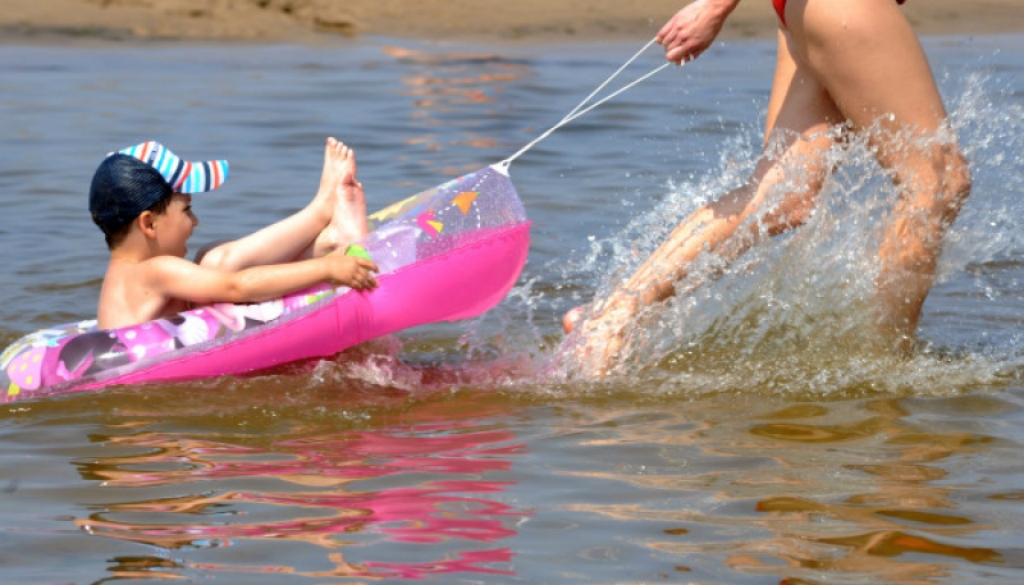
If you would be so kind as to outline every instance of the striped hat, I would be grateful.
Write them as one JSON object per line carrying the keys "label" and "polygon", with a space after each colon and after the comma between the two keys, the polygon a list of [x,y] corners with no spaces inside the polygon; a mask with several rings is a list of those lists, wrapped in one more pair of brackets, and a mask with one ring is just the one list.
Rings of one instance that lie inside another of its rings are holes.
{"label": "striped hat", "polygon": [[120,150],[119,153],[134,157],[156,168],[175,192],[191,194],[210,191],[219,187],[228,176],[228,162],[224,160],[201,162],[189,162],[183,160],[161,144],[154,141],[148,141],[137,145]]}
{"label": "striped hat", "polygon": [[105,234],[117,233],[142,213],[173,193],[196,193],[210,191],[219,187],[228,176],[228,161],[189,162],[183,160],[159,143],[148,141],[111,154],[102,162],[94,175],[90,190],[89,207],[93,220]]}

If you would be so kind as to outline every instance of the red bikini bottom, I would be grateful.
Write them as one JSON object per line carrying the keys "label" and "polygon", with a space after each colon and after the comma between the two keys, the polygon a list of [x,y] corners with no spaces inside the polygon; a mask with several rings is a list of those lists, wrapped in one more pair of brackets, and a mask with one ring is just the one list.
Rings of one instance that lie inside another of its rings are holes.
{"label": "red bikini bottom", "polygon": [[[772,0],[773,5],[778,16],[783,25],[787,24],[786,23],[784,13],[787,0]],[[895,0],[898,4],[902,5],[906,0]]]}
{"label": "red bikini bottom", "polygon": [[772,0],[773,5],[778,16],[783,25],[785,25],[785,18],[784,13],[786,2],[786,0]]}

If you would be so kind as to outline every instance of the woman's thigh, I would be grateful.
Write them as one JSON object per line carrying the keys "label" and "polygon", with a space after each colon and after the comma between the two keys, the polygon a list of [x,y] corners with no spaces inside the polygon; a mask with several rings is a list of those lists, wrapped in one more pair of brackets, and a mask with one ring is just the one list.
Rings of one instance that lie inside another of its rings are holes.
{"label": "woman's thigh", "polygon": [[766,145],[776,130],[786,130],[805,136],[826,133],[832,126],[844,122],[845,118],[835,105],[828,92],[816,77],[814,73],[794,52],[794,41],[785,29],[780,28],[778,32],[777,57],[772,89],[767,112],[764,140]]}
{"label": "woman's thigh", "polygon": [[925,54],[913,30],[894,0],[789,0],[786,11],[789,35],[793,42],[792,52],[796,60],[807,67],[844,117],[859,129],[876,126],[884,131],[913,129],[925,133],[939,129],[945,120],[946,114]]}

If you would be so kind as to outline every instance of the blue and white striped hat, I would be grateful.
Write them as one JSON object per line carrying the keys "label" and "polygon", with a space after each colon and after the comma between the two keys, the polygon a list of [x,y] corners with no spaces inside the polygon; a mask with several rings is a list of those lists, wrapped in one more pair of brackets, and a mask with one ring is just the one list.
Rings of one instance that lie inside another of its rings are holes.
{"label": "blue and white striped hat", "polygon": [[112,234],[118,232],[146,210],[173,193],[196,193],[210,191],[222,185],[228,174],[228,161],[187,162],[183,160],[158,142],[148,141],[111,154],[102,162],[94,175],[90,190],[89,209],[94,221],[105,234]]}
{"label": "blue and white striped hat", "polygon": [[132,156],[156,168],[175,192],[191,194],[210,191],[219,187],[228,176],[228,162],[224,160],[201,162],[192,162],[184,161],[160,143],[153,141],[148,141],[137,145],[120,150],[119,153]]}

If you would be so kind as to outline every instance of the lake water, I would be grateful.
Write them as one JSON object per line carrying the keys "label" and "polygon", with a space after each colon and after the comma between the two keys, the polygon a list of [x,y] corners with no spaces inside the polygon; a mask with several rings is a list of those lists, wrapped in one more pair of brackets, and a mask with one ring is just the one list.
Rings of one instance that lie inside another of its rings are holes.
{"label": "lake water", "polygon": [[[514,162],[511,175],[534,223],[530,259],[518,286],[498,308],[477,320],[424,327],[326,361],[249,377],[99,391],[0,407],[0,583],[39,584],[165,581],[295,584],[420,581],[444,583],[596,583],[679,582],[736,584],[1019,583],[1024,580],[1024,293],[1024,231],[1024,36],[926,39],[926,48],[974,174],[974,192],[948,238],[938,281],[924,309],[917,355],[908,361],[880,356],[863,348],[879,229],[893,190],[861,146],[849,147],[810,224],[746,255],[714,282],[663,308],[633,335],[640,348],[623,375],[602,382],[554,381],[547,373],[561,343],[560,313],[606,289],[688,211],[742,180],[758,150],[775,49],[769,42],[729,42],[682,69],[669,69],[559,131]],[[487,47],[366,39],[337,48],[136,46],[120,48],[0,47],[0,244],[0,341],[5,345],[34,329],[93,316],[106,250],[86,211],[87,182],[105,153],[151,138],[189,158],[228,158],[232,176],[218,193],[196,196],[197,243],[244,234],[304,205],[316,190],[325,136],[335,135],[354,146],[372,209],[510,155],[561,118],[640,46],[624,44]],[[639,75],[662,62],[654,48],[629,71]]]}

